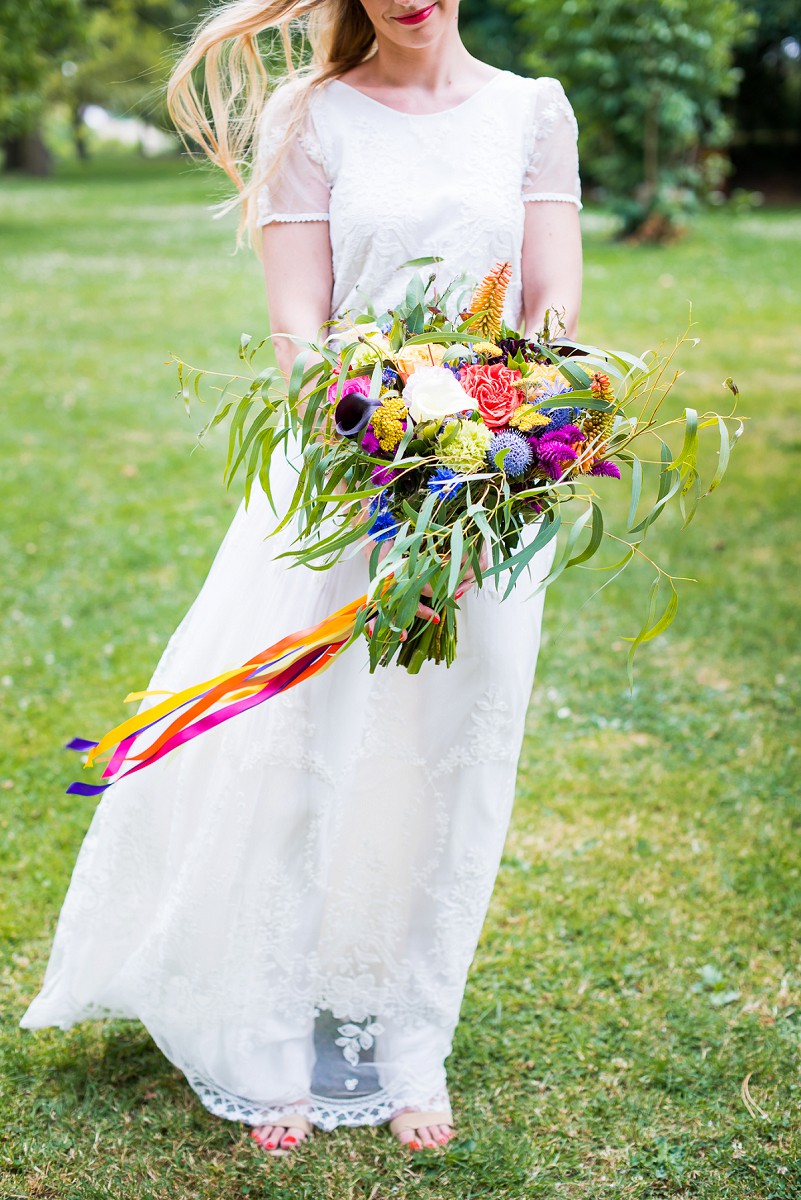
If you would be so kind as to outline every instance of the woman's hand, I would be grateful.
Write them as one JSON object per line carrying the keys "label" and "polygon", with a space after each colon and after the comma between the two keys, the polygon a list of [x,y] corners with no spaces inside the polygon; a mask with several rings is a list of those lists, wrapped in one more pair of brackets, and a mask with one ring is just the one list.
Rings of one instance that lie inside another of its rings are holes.
{"label": "woman's hand", "polygon": [[[453,597],[458,601],[468,590],[477,585],[476,577],[473,568],[469,566]],[[421,601],[418,605],[416,616],[424,620],[432,620],[439,624],[440,619],[435,610]],[[489,551],[485,541],[480,551],[479,560],[482,574],[489,564]],[[362,551],[369,561],[373,553],[373,545],[369,541],[362,544]],[[379,563],[385,558],[390,548],[388,543],[382,543],[379,552]],[[428,597],[432,596],[432,588],[428,583],[422,590],[422,595]],[[374,619],[367,623],[368,634],[372,636],[375,621]],[[401,641],[405,641],[407,636],[405,629],[401,634]],[[467,560],[467,554],[462,559],[463,567]],[[366,502],[362,506],[366,511]]]}

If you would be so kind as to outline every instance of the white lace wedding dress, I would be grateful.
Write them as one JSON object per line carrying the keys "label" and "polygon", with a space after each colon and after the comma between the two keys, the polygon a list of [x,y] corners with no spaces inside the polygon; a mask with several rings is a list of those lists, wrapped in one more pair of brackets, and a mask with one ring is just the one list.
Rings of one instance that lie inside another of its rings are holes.
{"label": "white lace wedding dress", "polygon": [[[257,1125],[288,1109],[305,1112],[318,1127],[379,1123],[403,1106],[449,1109],[445,1069],[468,971],[493,887],[513,800],[516,768],[538,649],[543,596],[530,596],[551,562],[552,544],[536,555],[533,572],[504,603],[492,585],[463,597],[456,663],[449,669],[428,663],[416,678],[395,667],[368,674],[366,647],[356,645],[327,673],[223,725],[104,794],[82,845],[62,909],[44,982],[20,1023],[30,1029],[110,1016],[139,1019],[212,1113]],[[261,194],[261,221],[330,220],[334,273],[333,314],[371,299],[379,313],[401,295],[411,271],[396,269],[408,259],[436,253],[442,281],[464,271],[477,280],[501,259],[515,266],[505,316],[514,325],[521,317],[520,265],[525,202],[579,202],[575,119],[559,83],[500,72],[467,100],[443,113],[407,116],[335,80],[313,96],[302,133],[283,162],[279,183]],[[170,641],[151,684],[176,690],[237,664],[289,633],[318,621],[365,590],[367,565],[361,556],[322,574],[274,561],[290,534],[264,542],[275,520],[261,492],[237,512],[198,597]],[[288,105],[280,90],[267,105],[261,154],[273,154]],[[274,488],[279,505],[293,483],[291,463],[276,465]]]}

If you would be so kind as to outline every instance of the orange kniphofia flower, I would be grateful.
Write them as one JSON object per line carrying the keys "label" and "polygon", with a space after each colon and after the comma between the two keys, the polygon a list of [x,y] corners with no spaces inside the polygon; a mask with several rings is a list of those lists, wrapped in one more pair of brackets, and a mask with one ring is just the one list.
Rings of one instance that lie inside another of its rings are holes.
{"label": "orange kniphofia flower", "polygon": [[482,314],[470,326],[471,332],[477,333],[487,341],[494,341],[500,333],[505,295],[512,275],[512,264],[507,261],[496,265],[485,277],[474,294],[467,309],[467,315]]}

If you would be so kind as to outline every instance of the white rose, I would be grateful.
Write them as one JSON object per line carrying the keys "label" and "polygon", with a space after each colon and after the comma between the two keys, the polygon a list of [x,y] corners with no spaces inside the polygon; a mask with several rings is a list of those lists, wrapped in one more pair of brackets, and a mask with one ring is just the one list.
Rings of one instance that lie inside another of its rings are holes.
{"label": "white rose", "polygon": [[464,410],[474,408],[476,404],[461,386],[451,370],[443,367],[419,367],[409,378],[403,390],[403,398],[410,415],[415,422],[434,420],[440,420]]}

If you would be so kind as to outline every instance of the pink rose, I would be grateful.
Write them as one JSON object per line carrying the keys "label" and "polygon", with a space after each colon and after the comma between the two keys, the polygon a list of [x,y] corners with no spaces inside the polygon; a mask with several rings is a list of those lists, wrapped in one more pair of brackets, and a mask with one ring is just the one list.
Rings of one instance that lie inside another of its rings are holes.
{"label": "pink rose", "polygon": [[[369,396],[371,377],[366,375],[362,375],[353,378],[344,382],[341,393],[341,397],[354,393],[359,393],[365,396]],[[338,382],[336,381],[330,385],[327,393],[327,397],[329,404],[333,404],[336,399]]]}
{"label": "pink rose", "polygon": [[501,364],[494,365],[466,365],[461,369],[459,379],[463,388],[475,401],[478,409],[487,427],[491,429],[496,429],[507,425],[510,417],[523,400],[522,392],[512,385],[514,380],[521,378],[520,371],[511,369]]}

